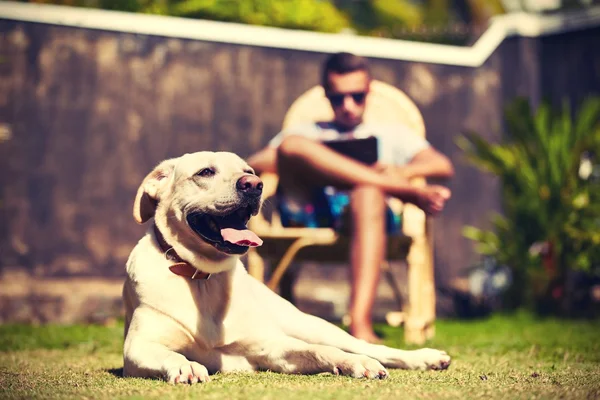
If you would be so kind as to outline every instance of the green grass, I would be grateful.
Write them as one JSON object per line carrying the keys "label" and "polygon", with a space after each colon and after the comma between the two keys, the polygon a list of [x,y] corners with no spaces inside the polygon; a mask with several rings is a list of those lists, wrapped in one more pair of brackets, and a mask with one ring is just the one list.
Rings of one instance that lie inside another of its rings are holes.
{"label": "green grass", "polygon": [[[521,314],[514,316],[499,316],[479,321],[438,321],[436,338],[427,346],[445,349],[454,357],[450,370],[421,372],[393,370],[389,379],[382,381],[356,380],[324,374],[313,376],[292,376],[270,373],[216,375],[210,383],[191,386],[173,386],[157,380],[127,379],[120,377],[122,362],[122,324],[110,327],[94,326],[42,326],[0,325],[0,399],[21,398],[120,398],[137,399],[156,398],[179,399],[191,398],[214,399],[338,399],[455,398],[539,399],[558,398],[589,399],[600,398],[600,322],[565,321],[552,319],[540,320]],[[380,325],[388,345],[403,346],[401,330]]]}

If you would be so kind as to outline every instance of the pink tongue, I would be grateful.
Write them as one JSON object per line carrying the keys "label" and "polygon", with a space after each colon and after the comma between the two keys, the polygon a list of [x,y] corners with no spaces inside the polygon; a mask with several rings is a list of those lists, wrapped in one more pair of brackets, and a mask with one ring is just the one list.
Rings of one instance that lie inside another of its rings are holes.
{"label": "pink tongue", "polygon": [[252,247],[261,246],[263,242],[255,233],[247,229],[241,230],[230,228],[221,229],[221,235],[224,240],[237,245],[244,246],[250,246]]}

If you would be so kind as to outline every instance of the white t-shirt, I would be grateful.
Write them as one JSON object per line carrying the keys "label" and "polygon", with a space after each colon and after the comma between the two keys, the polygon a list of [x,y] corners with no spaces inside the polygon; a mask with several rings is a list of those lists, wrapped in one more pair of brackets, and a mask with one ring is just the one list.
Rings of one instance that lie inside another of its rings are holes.
{"label": "white t-shirt", "polygon": [[340,132],[332,123],[326,122],[319,122],[294,127],[283,130],[278,134],[269,142],[269,146],[277,148],[286,136],[297,135],[318,141],[352,139],[358,139],[373,136],[378,139],[378,158],[379,162],[391,165],[404,165],[410,162],[414,156],[423,150],[427,149],[431,145],[425,138],[414,133],[411,129],[404,125],[398,124],[370,124],[364,123],[356,127],[353,131],[347,132]]}

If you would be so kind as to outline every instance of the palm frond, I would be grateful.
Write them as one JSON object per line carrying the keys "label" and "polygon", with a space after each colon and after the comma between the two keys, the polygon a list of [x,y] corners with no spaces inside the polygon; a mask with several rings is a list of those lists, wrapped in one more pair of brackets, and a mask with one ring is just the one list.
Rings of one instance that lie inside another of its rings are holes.
{"label": "palm frond", "polygon": [[556,277],[568,269],[583,269],[600,268],[600,182],[582,179],[578,173],[582,156],[586,151],[590,157],[596,157],[596,169],[600,168],[600,97],[593,97],[585,100],[574,117],[570,105],[566,100],[558,110],[545,101],[533,112],[527,99],[519,98],[505,108],[506,136],[502,143],[491,143],[475,132],[466,132],[457,139],[457,143],[471,163],[479,169],[492,173],[501,179],[504,216],[492,216],[493,230],[486,231],[466,226],[462,234],[475,242],[477,251],[483,254],[492,255],[515,270],[527,272],[537,276],[544,273],[540,257],[530,255],[530,247],[537,243],[552,243]]}

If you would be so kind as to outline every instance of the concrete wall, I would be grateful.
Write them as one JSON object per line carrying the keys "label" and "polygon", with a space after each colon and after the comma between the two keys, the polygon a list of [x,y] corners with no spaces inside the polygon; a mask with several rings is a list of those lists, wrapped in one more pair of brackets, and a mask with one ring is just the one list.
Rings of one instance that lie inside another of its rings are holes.
{"label": "concrete wall", "polygon": [[[318,82],[320,65],[326,52],[269,47],[75,27],[3,18],[0,12],[0,123],[3,127],[0,143],[0,267],[3,273],[18,271],[28,276],[52,278],[91,277],[122,278],[126,258],[145,228],[135,224],[131,215],[132,202],[138,186],[145,174],[162,159],[198,150],[227,150],[246,156],[261,148],[278,131],[287,108],[299,94]],[[435,260],[438,285],[443,286],[477,259],[471,243],[460,235],[465,223],[486,228],[489,213],[500,210],[498,182],[467,165],[454,142],[456,135],[467,129],[476,131],[495,141],[502,139],[502,106],[519,94],[538,102],[545,95],[558,102],[565,96],[575,102],[592,93],[600,92],[600,54],[597,50],[600,28],[594,27],[536,37],[508,37],[477,67],[370,56],[375,77],[405,90],[423,112],[430,143],[452,159],[456,167],[456,178],[449,184],[454,194],[443,214],[437,219],[435,233]]]}

